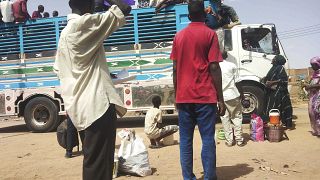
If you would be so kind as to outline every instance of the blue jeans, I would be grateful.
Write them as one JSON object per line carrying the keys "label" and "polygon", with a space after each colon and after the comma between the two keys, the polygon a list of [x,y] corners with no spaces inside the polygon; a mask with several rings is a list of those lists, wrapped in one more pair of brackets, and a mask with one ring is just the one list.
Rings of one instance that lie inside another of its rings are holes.
{"label": "blue jeans", "polygon": [[204,171],[204,180],[213,180],[217,179],[216,172],[216,148],[214,136],[215,132],[215,128],[216,114],[217,108],[216,104],[178,104],[179,122],[180,144],[180,161],[182,170],[183,180],[197,180],[193,172],[193,138],[195,126],[198,125],[202,141],[202,150],[201,155],[202,163]]}

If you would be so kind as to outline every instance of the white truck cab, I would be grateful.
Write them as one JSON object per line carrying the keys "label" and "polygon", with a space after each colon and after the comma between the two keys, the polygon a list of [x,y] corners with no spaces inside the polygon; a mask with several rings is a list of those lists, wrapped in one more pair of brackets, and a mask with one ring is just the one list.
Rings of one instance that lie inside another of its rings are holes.
{"label": "white truck cab", "polygon": [[261,79],[266,76],[267,73],[272,66],[271,62],[275,55],[280,54],[286,57],[281,44],[277,37],[274,24],[248,24],[244,25],[239,25],[235,26],[231,29],[225,29],[225,49],[228,53],[228,58],[225,60],[232,62],[236,64],[238,68],[238,75],[241,80],[241,84],[245,92],[245,96],[250,100],[251,104],[250,108],[245,108],[243,112],[246,113],[252,113],[256,108],[257,113],[261,113],[264,107],[264,85],[260,83]]}

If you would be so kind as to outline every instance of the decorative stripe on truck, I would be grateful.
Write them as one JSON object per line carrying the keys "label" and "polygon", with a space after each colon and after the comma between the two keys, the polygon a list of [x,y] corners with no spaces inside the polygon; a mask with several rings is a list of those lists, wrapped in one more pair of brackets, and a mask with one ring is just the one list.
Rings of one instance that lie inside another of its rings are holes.
{"label": "decorative stripe on truck", "polygon": [[[53,87],[61,85],[59,80],[52,80],[50,81],[43,81],[25,82],[21,82],[5,83],[1,83],[0,86],[0,91],[6,89],[19,89],[28,88],[47,87]],[[166,73],[160,74],[138,74],[134,80],[127,82],[125,82],[126,84],[131,83],[137,83],[134,81],[139,81],[140,84],[144,82],[140,82],[142,81],[146,81],[164,79],[170,79],[171,77],[171,73]]]}

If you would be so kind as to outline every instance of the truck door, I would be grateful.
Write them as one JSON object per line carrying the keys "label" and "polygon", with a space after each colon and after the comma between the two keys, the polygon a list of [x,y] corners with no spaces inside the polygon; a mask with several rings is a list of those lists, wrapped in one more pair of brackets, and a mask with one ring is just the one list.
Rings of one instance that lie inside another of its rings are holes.
{"label": "truck door", "polygon": [[256,79],[264,77],[267,73],[271,67],[271,61],[275,54],[272,43],[272,34],[271,29],[266,27],[262,27],[256,26],[258,27],[247,27],[242,29],[237,33],[240,33],[240,36],[238,36],[239,62],[240,68],[240,76],[251,76]]}

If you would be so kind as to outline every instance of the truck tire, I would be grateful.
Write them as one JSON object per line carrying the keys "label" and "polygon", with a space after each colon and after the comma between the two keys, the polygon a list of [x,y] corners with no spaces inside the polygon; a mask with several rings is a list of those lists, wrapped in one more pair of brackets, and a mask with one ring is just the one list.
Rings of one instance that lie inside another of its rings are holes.
{"label": "truck tire", "polygon": [[264,110],[265,106],[265,99],[264,90],[256,86],[248,85],[243,85],[242,88],[244,92],[244,97],[245,95],[246,99],[249,99],[250,103],[250,107],[248,108],[243,108],[243,114],[250,114],[254,112],[255,112],[258,114],[262,114]]}
{"label": "truck tire", "polygon": [[59,122],[58,108],[56,104],[50,99],[46,97],[37,97],[32,99],[26,104],[24,112],[24,118],[28,129],[34,132],[48,132],[54,130],[58,125],[60,121]]}

